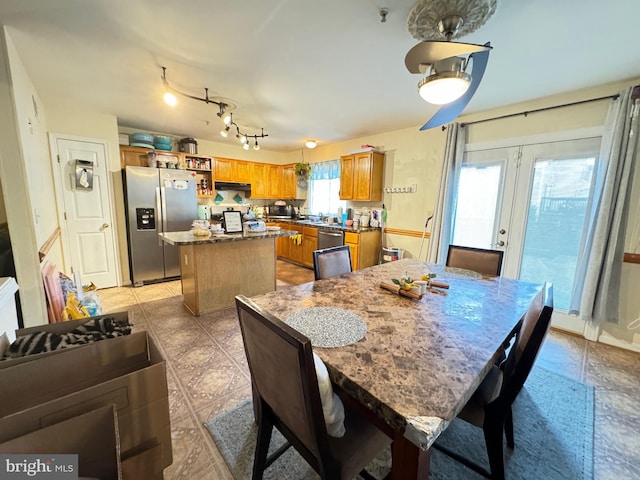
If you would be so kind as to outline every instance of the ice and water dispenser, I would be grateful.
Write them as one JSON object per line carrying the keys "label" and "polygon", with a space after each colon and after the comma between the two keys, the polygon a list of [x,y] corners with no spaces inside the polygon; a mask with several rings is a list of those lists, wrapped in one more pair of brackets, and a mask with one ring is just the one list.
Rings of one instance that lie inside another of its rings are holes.
{"label": "ice and water dispenser", "polygon": [[155,208],[136,208],[137,230],[156,230],[155,215]]}

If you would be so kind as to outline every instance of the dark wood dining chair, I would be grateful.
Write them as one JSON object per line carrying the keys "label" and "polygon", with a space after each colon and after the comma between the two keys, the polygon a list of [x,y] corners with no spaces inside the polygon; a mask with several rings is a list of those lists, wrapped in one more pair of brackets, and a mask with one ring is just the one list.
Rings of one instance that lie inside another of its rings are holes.
{"label": "dark wood dining chair", "polygon": [[482,475],[490,479],[501,480],[505,478],[503,443],[503,431],[509,448],[514,448],[512,405],[522,388],[529,374],[549,328],[553,309],[553,292],[551,283],[546,283],[540,293],[535,297],[523,318],[514,343],[506,359],[500,367],[493,365],[491,369],[472,397],[459,414],[458,417],[483,429],[490,468],[490,472],[459,454],[437,443],[433,446]]}
{"label": "dark wood dining chair", "polygon": [[[352,479],[359,473],[367,478],[373,478],[362,470],[391,443],[391,439],[359,413],[345,405],[345,435],[339,439],[327,435],[310,339],[265,311],[244,296],[236,296],[236,304],[245,350],[251,376],[254,398],[259,404],[258,432],[253,469],[253,480],[261,479],[265,471],[291,444],[322,478],[327,480]],[[267,458],[273,426],[279,430],[289,443],[280,448]]]}
{"label": "dark wood dining chair", "polygon": [[346,273],[350,273],[352,269],[350,253],[350,246],[344,245],[313,251],[313,257],[315,280],[318,280]]}
{"label": "dark wood dining chair", "polygon": [[502,265],[504,252],[499,250],[491,250],[453,245],[449,245],[446,263],[446,266],[468,269],[479,273],[485,276],[500,276]]}

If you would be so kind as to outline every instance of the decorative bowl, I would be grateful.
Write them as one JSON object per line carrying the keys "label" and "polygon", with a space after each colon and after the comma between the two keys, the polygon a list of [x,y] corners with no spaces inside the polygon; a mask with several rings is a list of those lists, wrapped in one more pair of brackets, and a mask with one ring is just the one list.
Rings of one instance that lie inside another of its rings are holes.
{"label": "decorative bowl", "polygon": [[154,136],[149,134],[143,133],[134,133],[130,135],[131,142],[152,144],[154,140]]}

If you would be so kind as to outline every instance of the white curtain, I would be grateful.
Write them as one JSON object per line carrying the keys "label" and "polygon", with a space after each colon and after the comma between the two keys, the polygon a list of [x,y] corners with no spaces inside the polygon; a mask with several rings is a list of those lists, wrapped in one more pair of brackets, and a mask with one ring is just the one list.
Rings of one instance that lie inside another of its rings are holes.
{"label": "white curtain", "polygon": [[586,321],[585,337],[593,340],[597,339],[602,321],[618,323],[621,274],[624,251],[624,241],[632,177],[638,141],[638,114],[639,104],[632,87],[622,93],[610,106],[606,121],[594,186],[593,199],[584,242],[581,248],[572,294],[570,313],[577,314]]}
{"label": "white curtain", "polygon": [[441,174],[439,191],[431,226],[427,257],[427,261],[437,263],[445,263],[451,236],[451,231],[453,223],[452,215],[455,210],[455,203],[457,192],[458,175],[463,161],[466,141],[466,129],[458,123],[452,123],[447,126],[447,136]]}

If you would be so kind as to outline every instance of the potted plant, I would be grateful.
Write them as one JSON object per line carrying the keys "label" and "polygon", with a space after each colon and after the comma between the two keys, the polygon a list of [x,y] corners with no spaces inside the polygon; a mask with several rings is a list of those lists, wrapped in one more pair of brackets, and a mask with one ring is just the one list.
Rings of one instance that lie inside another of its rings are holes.
{"label": "potted plant", "polygon": [[301,177],[306,177],[310,176],[311,168],[310,164],[300,162],[295,165],[294,170],[296,174],[297,175]]}

